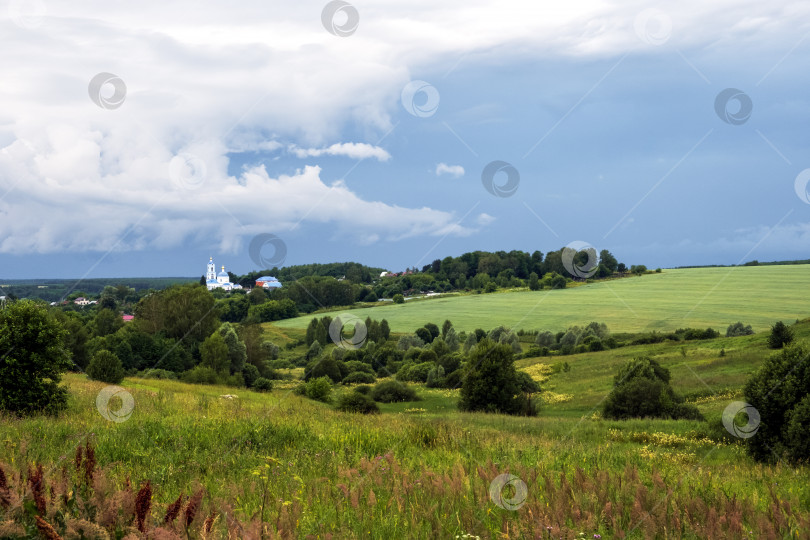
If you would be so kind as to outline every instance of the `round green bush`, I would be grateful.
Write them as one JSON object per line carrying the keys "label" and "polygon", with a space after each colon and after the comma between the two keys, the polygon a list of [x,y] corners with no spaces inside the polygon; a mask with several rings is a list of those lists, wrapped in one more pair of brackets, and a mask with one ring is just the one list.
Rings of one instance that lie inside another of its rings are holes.
{"label": "round green bush", "polygon": [[114,353],[103,349],[96,352],[93,356],[86,370],[87,375],[90,379],[104,382],[112,384],[118,384],[122,382],[124,377],[124,370],[120,360]]}
{"label": "round green bush", "polygon": [[255,365],[251,364],[245,364],[241,371],[244,382],[247,387],[252,387],[256,380],[261,377],[258,369]]}
{"label": "round green bush", "polygon": [[371,391],[372,391],[372,387],[367,385],[361,385],[356,387],[355,387],[354,391],[365,395],[370,395]]}
{"label": "round green bush", "polygon": [[260,392],[267,392],[272,390],[272,381],[262,377],[258,377],[260,378],[255,379],[253,383],[253,389]]}
{"label": "round green bush", "polygon": [[306,383],[305,396],[311,399],[327,403],[331,402],[332,380],[326,376],[315,379],[311,379]]}
{"label": "round green bush", "polygon": [[376,385],[372,391],[371,396],[374,401],[385,403],[417,401],[420,399],[417,395],[414,389],[398,381],[385,381]]}
{"label": "round green bush", "polygon": [[400,304],[404,303],[404,298],[402,294],[395,294],[393,297],[393,302],[396,304]]}
{"label": "round green bush", "polygon": [[358,392],[351,392],[342,395],[339,399],[336,408],[341,411],[368,414],[380,413],[377,405],[372,399],[365,395]]}
{"label": "round green bush", "polygon": [[373,374],[361,371],[356,371],[351,373],[342,380],[343,384],[372,384],[376,381],[376,377]]}

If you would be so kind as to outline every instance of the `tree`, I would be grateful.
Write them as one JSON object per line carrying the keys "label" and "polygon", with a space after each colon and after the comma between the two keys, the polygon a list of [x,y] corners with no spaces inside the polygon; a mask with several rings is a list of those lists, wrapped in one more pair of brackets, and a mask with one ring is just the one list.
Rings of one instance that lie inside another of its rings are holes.
{"label": "tree", "polygon": [[805,344],[795,344],[772,354],[746,384],[744,390],[746,401],[759,413],[760,419],[756,433],[747,439],[747,451],[757,461],[774,462],[779,456],[794,464],[806,463],[810,457],[810,443],[807,436],[807,428],[810,417],[810,352]]}
{"label": "tree", "polygon": [[781,321],[777,321],[772,327],[771,333],[768,339],[769,348],[778,349],[790,344],[794,338],[793,331]]}
{"label": "tree", "polygon": [[187,340],[193,343],[201,343],[217,329],[220,323],[213,296],[204,288],[195,283],[179,286],[175,286],[149,295],[141,299],[135,309],[135,323],[139,329],[151,334],[162,332],[168,337],[178,340]]}
{"label": "tree", "polygon": [[727,328],[726,337],[734,337],[755,334],[751,326],[752,325],[745,325],[741,322],[737,322],[732,324]]}
{"label": "tree", "polygon": [[230,365],[229,350],[224,338],[219,332],[214,332],[204,341],[200,347],[201,365],[212,369],[219,373],[225,373],[230,371]]}
{"label": "tree", "polygon": [[520,380],[514,366],[512,349],[509,345],[492,343],[488,338],[481,341],[476,348],[470,355],[469,362],[471,367],[461,387],[461,398],[459,402],[459,408],[463,411],[480,411],[510,414],[521,414],[525,409],[526,396],[520,390]]}
{"label": "tree", "polygon": [[105,308],[98,311],[92,323],[92,328],[94,336],[105,336],[113,333],[123,326],[123,321],[121,316],[116,312],[110,309]]}
{"label": "tree", "polygon": [[124,377],[124,370],[120,359],[113,353],[107,350],[100,350],[94,354],[86,370],[87,374],[90,379],[104,382],[112,384],[117,384],[121,383]]}
{"label": "tree", "polygon": [[608,396],[603,407],[603,416],[612,419],[622,419],[647,417],[668,418],[703,419],[702,415],[694,405],[684,403],[684,399],[675,393],[669,384],[670,376],[669,370],[662,366],[655,360],[648,357],[640,357],[631,360],[622,367],[614,378],[614,388]]}
{"label": "tree", "polygon": [[617,260],[607,249],[602,249],[599,254],[599,258],[600,264],[605,266],[611,273],[617,271],[618,265],[619,264]]}
{"label": "tree", "polygon": [[53,315],[65,330],[65,346],[71,353],[73,363],[81,369],[85,369],[89,362],[89,354],[87,348],[87,344],[90,337],[89,333],[80,316],[74,312],[68,312],[60,310],[55,310]]}
{"label": "tree", "polygon": [[528,286],[530,290],[535,291],[540,290],[541,287],[537,273],[531,271],[529,278]]}
{"label": "tree", "polygon": [[436,338],[440,335],[440,331],[437,325],[433,323],[428,323],[423,326],[430,332],[430,333],[432,337],[431,341]]}
{"label": "tree", "polygon": [[230,374],[240,373],[246,362],[247,358],[246,345],[239,337],[233,326],[227,322],[220,325],[219,332],[223,338],[228,349],[228,353],[230,368]]}
{"label": "tree", "polygon": [[441,336],[442,338],[446,338],[448,331],[453,328],[451,327],[453,326],[451,321],[447,320],[445,320],[442,326],[441,332]]}
{"label": "tree", "polygon": [[390,335],[390,329],[389,324],[386,319],[383,319],[380,323],[380,327],[382,338],[387,341],[389,339]]}
{"label": "tree", "polygon": [[434,337],[430,331],[427,328],[423,327],[416,330],[415,335],[425,343],[430,343],[433,341]]}
{"label": "tree", "polygon": [[627,268],[625,264],[623,263],[618,263],[616,272],[623,273],[627,271]]}
{"label": "tree", "polygon": [[66,388],[59,385],[61,374],[71,367],[70,354],[65,345],[65,330],[44,306],[29,300],[20,300],[9,305],[0,311],[0,409],[17,413],[29,413],[37,411],[55,413],[66,408],[68,392]]}

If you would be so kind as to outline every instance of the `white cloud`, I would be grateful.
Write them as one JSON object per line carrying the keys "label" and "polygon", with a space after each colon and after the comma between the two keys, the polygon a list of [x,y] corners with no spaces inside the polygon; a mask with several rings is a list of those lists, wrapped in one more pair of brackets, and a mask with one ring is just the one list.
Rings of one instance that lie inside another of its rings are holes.
{"label": "white cloud", "polygon": [[[250,150],[274,151],[293,143],[305,158],[331,154],[388,161],[390,154],[378,146],[360,142],[326,145],[328,141],[346,140],[346,126],[374,141],[396,126],[391,116],[400,109],[400,92],[416,71],[454,64],[467,54],[481,62],[501,54],[603,56],[654,49],[636,36],[632,21],[642,6],[620,6],[593,0],[538,8],[537,2],[453,1],[368,2],[359,7],[359,30],[349,38],[336,38],[321,27],[319,2],[288,3],[276,9],[261,1],[241,1],[238,10],[224,3],[144,1],[135,10],[126,4],[90,0],[79,3],[47,2],[47,10],[35,24],[20,16],[0,18],[0,31],[5,46],[4,71],[15,75],[0,86],[0,148],[0,251],[18,253],[178,246],[191,239],[215,239],[224,246],[236,245],[247,234],[296,226],[301,221],[327,222],[346,230],[369,226],[382,238],[444,234],[468,235],[471,230],[455,224],[452,214],[428,208],[407,208],[362,199],[342,184],[325,186],[317,168],[308,167],[291,176],[274,176],[259,167],[235,176],[228,175],[229,153]],[[721,1],[709,4],[691,0],[674,10],[670,51],[696,44],[726,45],[739,37],[758,44],[778,35],[777,48],[807,31],[794,21],[806,20],[810,4]],[[88,99],[88,82],[99,72],[115,73],[127,84],[126,98],[120,109],[104,110]],[[208,179],[195,191],[182,190],[168,177],[168,163],[178,153],[197,155],[205,164]],[[453,165],[439,171],[435,174],[456,174]],[[717,20],[727,21],[717,33]]]}
{"label": "white cloud", "polygon": [[496,220],[496,218],[490,215],[485,213],[480,213],[476,219],[476,223],[481,226],[486,226],[490,224]]}
{"label": "white cloud", "polygon": [[458,178],[464,175],[465,171],[461,165],[448,165],[442,162],[436,166],[435,173],[437,176],[441,176],[443,174],[447,174],[455,178]]}
{"label": "white cloud", "polygon": [[312,157],[316,157],[324,155],[339,156],[344,156],[356,159],[361,159],[374,158],[382,162],[388,161],[392,156],[385,149],[372,145],[364,143],[337,143],[325,148],[312,148],[306,149],[291,145],[289,150],[299,158]]}

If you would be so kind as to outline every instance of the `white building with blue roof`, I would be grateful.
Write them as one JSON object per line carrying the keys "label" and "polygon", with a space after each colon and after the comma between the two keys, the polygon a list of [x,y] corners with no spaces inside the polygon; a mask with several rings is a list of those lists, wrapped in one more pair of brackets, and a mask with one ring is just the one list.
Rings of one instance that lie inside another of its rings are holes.
{"label": "white building with blue roof", "polygon": [[215,265],[212,257],[210,257],[206,274],[206,284],[208,291],[220,288],[228,291],[236,289],[242,289],[242,285],[231,283],[229,275],[225,270],[225,266],[221,266],[221,272],[217,274]]}

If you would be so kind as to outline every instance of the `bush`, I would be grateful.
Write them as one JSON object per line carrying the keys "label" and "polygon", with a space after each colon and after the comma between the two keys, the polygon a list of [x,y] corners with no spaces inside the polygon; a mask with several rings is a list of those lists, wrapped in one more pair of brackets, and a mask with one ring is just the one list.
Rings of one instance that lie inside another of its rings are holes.
{"label": "bush", "polygon": [[376,385],[371,392],[371,396],[374,401],[385,403],[417,401],[420,400],[414,389],[398,381],[385,381]]}
{"label": "bush", "polygon": [[434,362],[423,362],[425,363],[413,364],[406,364],[397,372],[396,379],[400,381],[422,382],[426,382],[429,372],[437,366]]}
{"label": "bush", "polygon": [[376,377],[372,374],[364,371],[355,371],[346,376],[342,381],[343,384],[372,384],[376,381]]}
{"label": "bush", "polygon": [[199,365],[189,370],[182,373],[180,379],[184,382],[195,384],[218,384],[222,383],[220,375],[217,371],[210,367]]}
{"label": "bush", "polygon": [[117,384],[121,383],[124,377],[124,370],[120,359],[113,353],[107,350],[99,350],[93,356],[87,368],[86,373],[90,379],[105,382],[111,384]]}
{"label": "bush", "polygon": [[734,337],[755,334],[750,324],[746,326],[741,322],[737,322],[728,326],[726,334],[726,337]]}
{"label": "bush", "polygon": [[404,298],[402,294],[395,294],[393,297],[393,303],[397,304],[401,304],[404,303]]}
{"label": "bush", "polygon": [[355,372],[363,372],[371,374],[375,374],[373,368],[370,364],[357,360],[351,360],[344,363],[348,373],[351,374]]}
{"label": "bush", "polygon": [[310,399],[326,403],[331,403],[332,382],[330,378],[325,376],[307,381],[304,391],[304,395]]}
{"label": "bush", "polygon": [[370,395],[372,388],[373,387],[365,385],[362,385],[355,387],[354,391],[365,395]]}
{"label": "bush", "polygon": [[746,384],[744,390],[746,400],[759,413],[761,421],[755,436],[747,438],[747,448],[750,455],[758,461],[773,462],[779,456],[794,464],[806,462],[810,459],[810,445],[807,428],[810,417],[810,352],[804,344],[798,344],[784,348],[781,352],[772,354]]}
{"label": "bush", "polygon": [[514,366],[512,347],[505,344],[497,344],[485,337],[470,355],[469,364],[471,368],[461,387],[461,397],[458,408],[463,411],[479,411],[509,414],[531,414],[536,411],[530,405],[520,387],[522,380]]}
{"label": "bush", "polygon": [[148,369],[137,373],[137,377],[143,378],[154,379],[159,379],[174,380],[178,379],[178,375],[175,372],[162,369]]}
{"label": "bush", "polygon": [[339,399],[336,408],[341,411],[348,412],[352,412],[366,414],[380,413],[379,408],[373,400],[364,394],[354,391],[355,392],[345,393]]}
{"label": "bush", "polygon": [[650,417],[680,419],[704,419],[694,405],[684,403],[683,397],[677,395],[669,384],[670,376],[669,370],[663,367],[655,360],[645,357],[632,359],[620,369],[614,380],[614,387],[603,405],[603,417],[611,419],[622,419]]}
{"label": "bush", "polygon": [[56,413],[66,408],[68,393],[65,387],[59,385],[61,374],[73,366],[65,344],[69,337],[62,326],[45,307],[27,299],[12,303],[0,311],[0,393],[0,409],[20,413],[40,411]]}
{"label": "bush", "polygon": [[252,387],[256,380],[261,377],[258,369],[255,365],[251,364],[245,364],[241,370],[244,382],[247,387]]}
{"label": "bush", "polygon": [[256,391],[263,392],[268,392],[272,390],[272,381],[263,377],[259,377],[254,380],[252,388]]}
{"label": "bush", "polygon": [[308,381],[312,379],[318,378],[326,376],[336,383],[340,382],[343,378],[344,375],[341,371],[339,363],[330,356],[324,356],[309,363],[305,371],[305,380]]}
{"label": "bush", "polygon": [[792,330],[781,321],[779,321],[772,326],[771,334],[768,339],[769,348],[778,349],[790,344],[794,338]]}

